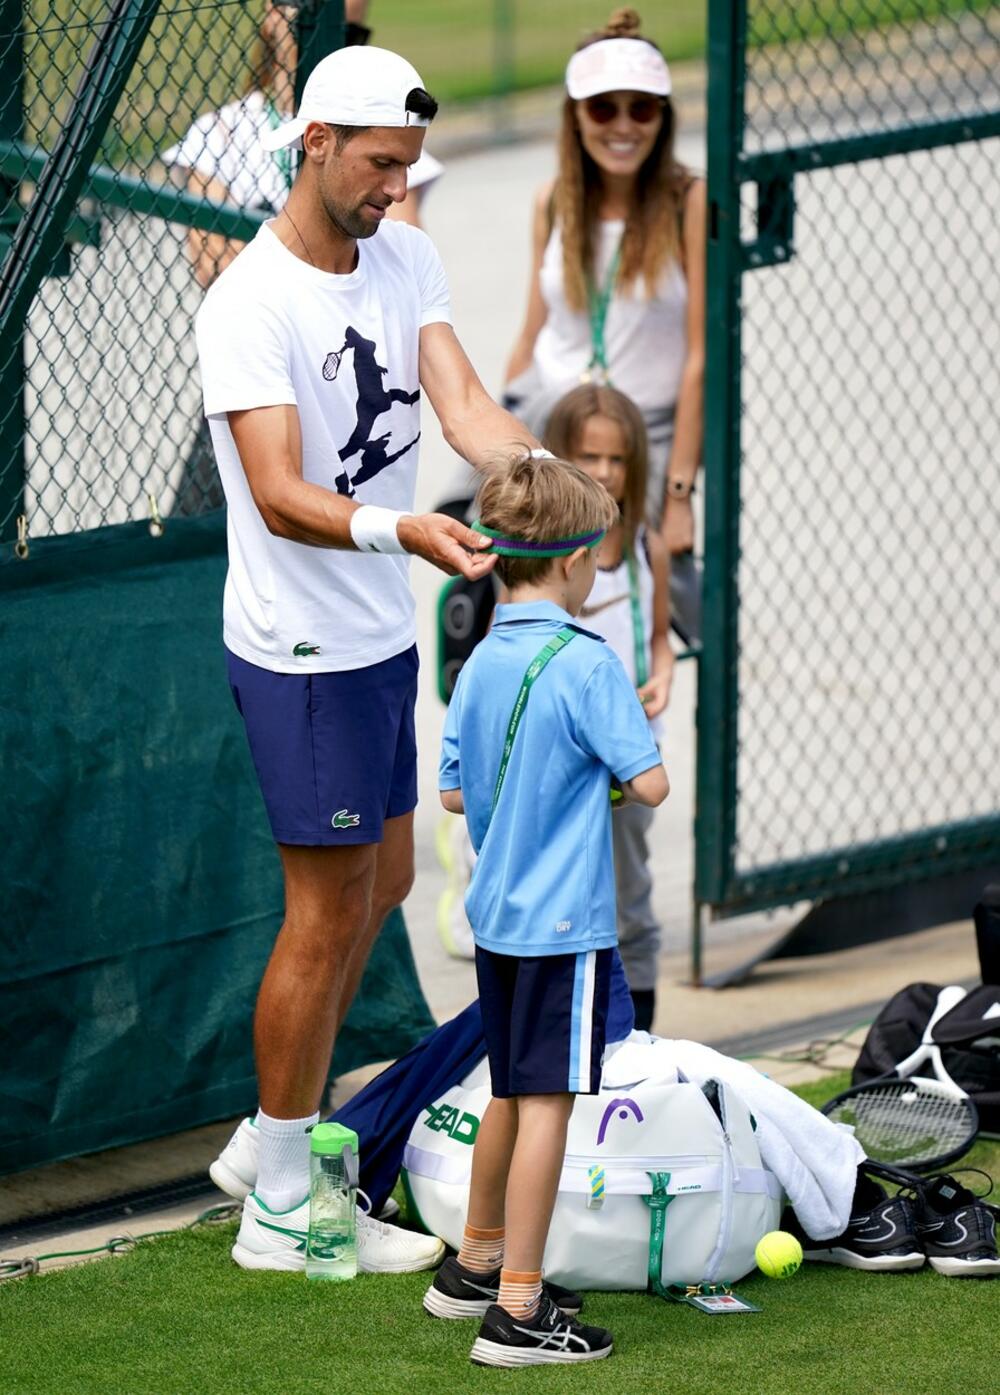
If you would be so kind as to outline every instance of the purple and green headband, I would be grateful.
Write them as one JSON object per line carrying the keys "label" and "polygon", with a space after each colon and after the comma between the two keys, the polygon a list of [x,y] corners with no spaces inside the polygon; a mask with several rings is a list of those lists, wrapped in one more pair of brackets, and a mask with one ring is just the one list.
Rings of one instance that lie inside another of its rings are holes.
{"label": "purple and green headband", "polygon": [[580,548],[592,548],[600,544],[607,531],[603,529],[563,539],[532,541],[507,535],[487,527],[478,519],[471,524],[473,530],[491,538],[492,546],[488,550],[502,556],[515,557],[553,558],[568,555]]}

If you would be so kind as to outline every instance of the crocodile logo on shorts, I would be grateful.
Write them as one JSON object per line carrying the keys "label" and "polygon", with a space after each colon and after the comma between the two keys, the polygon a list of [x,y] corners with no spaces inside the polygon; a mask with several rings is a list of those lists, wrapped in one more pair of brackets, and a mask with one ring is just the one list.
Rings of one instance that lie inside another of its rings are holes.
{"label": "crocodile logo on shorts", "polygon": [[331,822],[333,828],[340,829],[344,829],[356,827],[360,824],[360,815],[356,813],[351,813],[346,808],[337,811],[333,816]]}
{"label": "crocodile logo on shorts", "polygon": [[321,652],[320,646],[316,644],[312,644],[305,641],[297,643],[292,650],[293,657],[305,657],[319,655]]}

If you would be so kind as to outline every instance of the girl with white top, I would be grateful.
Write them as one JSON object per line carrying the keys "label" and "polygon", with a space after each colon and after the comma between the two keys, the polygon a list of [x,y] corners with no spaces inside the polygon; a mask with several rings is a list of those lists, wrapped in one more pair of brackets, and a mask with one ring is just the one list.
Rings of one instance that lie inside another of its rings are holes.
{"label": "girl with white top", "polygon": [[[647,481],[647,437],[641,412],[627,397],[609,386],[590,384],[575,388],[556,403],[544,432],[544,444],[558,457],[573,462],[603,485],[620,509],[620,521],[607,532],[598,552],[596,581],[578,616],[583,626],[604,638],[622,661],[638,692],[656,739],[660,736],[659,718],[668,703],[675,659],[670,643],[669,555],[662,537],[643,523]],[[635,1008],[636,1028],[650,1029],[653,1019],[661,929],[651,906],[652,883],[647,838],[653,811],[635,803],[617,809],[612,820],[616,880],[619,946]]]}
{"label": "girl with white top", "polygon": [[[538,192],[535,206],[533,263],[526,318],[507,367],[506,404],[526,422],[541,425],[556,398],[578,381],[610,382],[640,407],[650,440],[646,512],[650,527],[662,532],[671,555],[691,554],[695,541],[690,499],[701,454],[704,330],[705,185],[673,157],[675,122],[669,70],[656,44],[639,34],[640,19],[633,9],[615,11],[604,30],[586,39],[568,63],[557,178]],[[686,638],[697,637],[697,607],[683,630]]]}

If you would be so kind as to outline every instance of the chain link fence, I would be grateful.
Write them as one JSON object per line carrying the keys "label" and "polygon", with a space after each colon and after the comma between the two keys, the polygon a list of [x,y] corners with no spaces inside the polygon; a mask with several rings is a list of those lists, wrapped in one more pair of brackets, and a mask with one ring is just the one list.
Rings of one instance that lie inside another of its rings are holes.
{"label": "chain link fence", "polygon": [[[0,536],[10,537],[15,513],[25,515],[29,538],[88,529],[153,515],[197,514],[222,502],[203,422],[192,325],[204,288],[238,243],[231,230],[251,236],[259,219],[280,202],[286,187],[280,167],[257,153],[256,130],[293,101],[295,38],[284,11],[261,0],[168,0],[160,5],[101,142],[77,208],[27,314],[23,337],[11,336],[0,350],[0,379],[8,388],[0,412]],[[46,156],[56,145],[95,45],[110,22],[107,3],[73,3],[0,7],[0,69],[7,79],[0,97],[0,228],[3,252],[34,193]],[[232,205],[229,220],[202,216],[203,228],[191,228],[194,202],[207,196]]]}
{"label": "chain link fence", "polygon": [[731,324],[738,341],[738,422],[731,457],[740,520],[726,585],[731,729],[725,839],[707,900],[720,904],[776,904],[984,860],[1000,851],[1000,499],[996,487],[1000,430],[1000,9],[924,18],[931,6],[907,5],[908,21],[879,29],[851,27],[851,5],[828,5],[828,30],[791,45],[771,43],[791,7],[755,0],[748,6],[746,44],[735,65],[742,91],[736,99]]}

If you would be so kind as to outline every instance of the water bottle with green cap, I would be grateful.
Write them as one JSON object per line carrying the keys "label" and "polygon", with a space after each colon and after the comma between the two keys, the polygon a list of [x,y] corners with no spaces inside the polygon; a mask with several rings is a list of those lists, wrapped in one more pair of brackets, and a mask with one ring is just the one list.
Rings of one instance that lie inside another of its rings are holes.
{"label": "water bottle with green cap", "polygon": [[358,1135],[352,1130],[336,1123],[319,1123],[310,1133],[310,1189],[309,1222],[305,1269],[307,1278],[340,1280],[352,1278],[357,1274],[356,1214],[358,1176]]}

